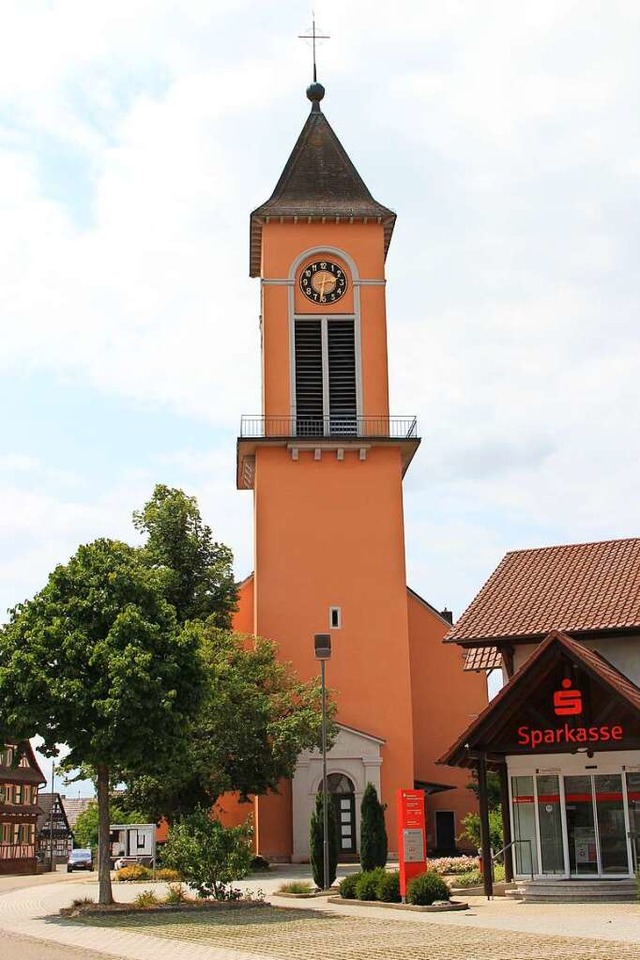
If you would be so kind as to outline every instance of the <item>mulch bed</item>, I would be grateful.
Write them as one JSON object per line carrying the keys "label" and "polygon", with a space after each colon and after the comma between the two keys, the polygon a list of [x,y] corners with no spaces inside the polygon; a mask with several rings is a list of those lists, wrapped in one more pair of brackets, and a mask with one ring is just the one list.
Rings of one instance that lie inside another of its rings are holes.
{"label": "mulch bed", "polygon": [[121,903],[115,902],[111,904],[83,903],[59,909],[59,915],[66,918],[93,917],[117,914],[119,915],[165,913],[179,913],[217,911],[229,911],[267,907],[272,906],[268,901],[258,900],[246,900],[224,901],[210,899],[194,899],[183,903],[175,904],[160,904],[152,906],[137,906],[131,903]]}

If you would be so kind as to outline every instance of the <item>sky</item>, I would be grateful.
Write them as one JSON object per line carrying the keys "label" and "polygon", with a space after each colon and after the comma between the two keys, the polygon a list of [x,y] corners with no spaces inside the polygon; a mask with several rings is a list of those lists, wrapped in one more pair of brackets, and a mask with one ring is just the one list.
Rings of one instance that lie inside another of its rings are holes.
{"label": "sky", "polygon": [[[407,572],[409,585],[437,607],[462,612],[507,550],[639,535],[640,389],[640,249],[640,4],[635,0],[396,0],[392,6],[373,0],[314,0],[317,27],[332,38],[318,45],[318,76],[327,89],[323,110],[375,198],[398,213],[387,264],[391,413],[416,415],[423,443],[405,479]],[[0,54],[0,615],[44,586],[49,572],[83,544],[103,535],[137,542],[130,518],[161,481],[195,495],[215,537],[233,547],[239,579],[252,570],[252,499],[235,488],[235,443],[241,415],[260,413],[259,281],[249,279],[249,212],[269,197],[309,111],[305,90],[311,78],[311,44],[297,37],[311,26],[311,7],[296,0],[109,0],[3,0]]]}

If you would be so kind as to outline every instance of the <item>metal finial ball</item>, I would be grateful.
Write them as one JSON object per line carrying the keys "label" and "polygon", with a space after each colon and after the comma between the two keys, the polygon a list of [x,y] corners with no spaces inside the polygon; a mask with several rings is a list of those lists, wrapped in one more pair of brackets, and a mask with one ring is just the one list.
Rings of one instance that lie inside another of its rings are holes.
{"label": "metal finial ball", "polygon": [[307,89],[306,94],[309,100],[313,102],[319,102],[325,97],[325,89],[323,85],[317,82],[313,82]]}

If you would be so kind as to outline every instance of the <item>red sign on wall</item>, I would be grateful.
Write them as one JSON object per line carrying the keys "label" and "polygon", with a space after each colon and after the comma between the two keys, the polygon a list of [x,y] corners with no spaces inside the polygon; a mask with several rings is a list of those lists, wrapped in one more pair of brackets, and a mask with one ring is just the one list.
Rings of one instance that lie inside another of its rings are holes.
{"label": "red sign on wall", "polygon": [[426,829],[424,803],[424,793],[419,790],[401,789],[397,789],[398,837],[398,842],[400,877],[400,890],[402,897],[406,897],[407,885],[410,879],[426,870]]}
{"label": "red sign on wall", "polygon": [[580,715],[582,712],[582,694],[580,690],[572,688],[570,679],[566,678],[562,680],[561,689],[554,692],[553,697],[554,713],[559,716],[570,715]]}

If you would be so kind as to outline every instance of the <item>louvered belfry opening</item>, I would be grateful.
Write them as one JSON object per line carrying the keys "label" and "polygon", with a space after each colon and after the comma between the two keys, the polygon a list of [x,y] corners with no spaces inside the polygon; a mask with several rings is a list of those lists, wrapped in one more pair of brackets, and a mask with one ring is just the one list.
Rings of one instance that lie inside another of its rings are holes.
{"label": "louvered belfry opening", "polygon": [[327,323],[328,359],[329,375],[328,379],[330,434],[357,434],[356,362],[353,320],[347,320],[332,320]]}
{"label": "louvered belfry opening", "polygon": [[295,378],[296,400],[296,431],[298,436],[357,435],[357,402],[355,336],[353,319],[299,319],[295,321]]}

